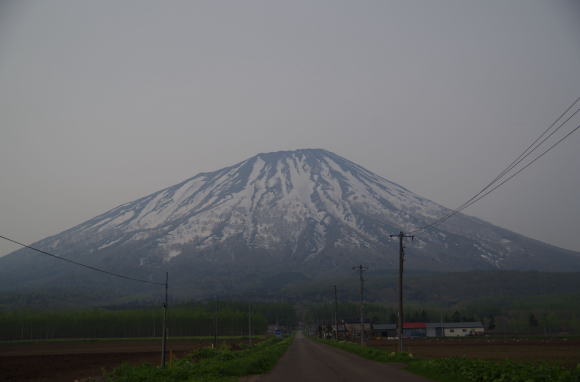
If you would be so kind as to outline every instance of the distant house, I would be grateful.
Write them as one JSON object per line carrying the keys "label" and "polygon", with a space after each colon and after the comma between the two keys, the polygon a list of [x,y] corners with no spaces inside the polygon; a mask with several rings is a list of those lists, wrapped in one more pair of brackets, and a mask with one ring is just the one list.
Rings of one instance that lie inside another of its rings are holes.
{"label": "distant house", "polygon": [[372,333],[373,333],[373,337],[392,338],[397,336],[397,328],[395,324],[373,324]]}
{"label": "distant house", "polygon": [[444,332],[443,327],[442,328],[443,323],[426,323],[426,333],[427,337],[442,337],[444,336]]}
{"label": "distant house", "polygon": [[[404,331],[404,336],[408,338],[433,337],[449,337],[472,336],[484,335],[484,328],[482,322],[468,322],[446,323],[437,323],[407,322],[403,325]],[[398,336],[397,326],[394,324],[372,324],[372,334],[374,337],[393,338]]]}
{"label": "distant house", "polygon": [[[352,338],[360,338],[361,332],[361,326],[360,322],[346,322],[343,324],[346,330],[347,336],[350,336]],[[362,326],[364,333],[365,337],[368,337],[369,335],[372,331],[372,324],[369,322],[364,322]]]}
{"label": "distant house", "polygon": [[[398,336],[397,325],[395,324],[373,324],[373,330],[372,328],[373,336],[375,337],[394,338]],[[427,335],[426,330],[426,323],[404,323],[404,337],[424,337]]]}
{"label": "distant house", "polygon": [[459,322],[457,323],[447,323],[439,324],[442,330],[445,337],[456,337],[473,336],[484,335],[484,328],[482,322]]}
{"label": "distant house", "polygon": [[403,324],[403,331],[404,337],[416,338],[417,337],[425,337],[427,336],[426,323],[417,322],[411,323],[407,322]]}
{"label": "distant house", "polygon": [[[330,332],[329,338],[334,337],[337,333],[339,338],[346,339],[351,339],[360,338],[361,328],[360,322],[351,322],[340,321],[338,324],[338,330],[335,325],[328,325],[328,332]],[[365,338],[373,335],[373,327],[372,322],[368,321],[363,323],[363,329]]]}

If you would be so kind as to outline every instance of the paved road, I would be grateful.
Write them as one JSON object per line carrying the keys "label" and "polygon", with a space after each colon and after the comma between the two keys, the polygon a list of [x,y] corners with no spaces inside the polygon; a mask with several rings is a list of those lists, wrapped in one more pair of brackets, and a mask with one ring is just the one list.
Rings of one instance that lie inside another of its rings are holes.
{"label": "paved road", "polygon": [[372,361],[363,358],[348,352],[309,340],[300,333],[298,333],[293,344],[271,372],[258,378],[260,382],[306,382],[310,381],[323,382],[372,382],[376,381],[387,382],[432,382],[427,379],[402,370],[400,366]]}

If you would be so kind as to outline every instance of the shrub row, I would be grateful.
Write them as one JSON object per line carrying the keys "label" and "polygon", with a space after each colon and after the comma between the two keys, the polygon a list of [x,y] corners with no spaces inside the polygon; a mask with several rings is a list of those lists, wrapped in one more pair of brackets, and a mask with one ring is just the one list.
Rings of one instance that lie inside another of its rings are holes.
{"label": "shrub row", "polygon": [[226,345],[217,349],[205,348],[198,350],[181,359],[175,361],[168,367],[163,369],[150,364],[144,364],[137,366],[125,364],[106,375],[106,381],[111,382],[177,382],[187,381],[192,382],[201,381],[220,382],[237,380],[240,376],[262,374],[270,370],[284,353],[291,342],[293,338],[280,339],[272,338],[256,345],[235,351]]}

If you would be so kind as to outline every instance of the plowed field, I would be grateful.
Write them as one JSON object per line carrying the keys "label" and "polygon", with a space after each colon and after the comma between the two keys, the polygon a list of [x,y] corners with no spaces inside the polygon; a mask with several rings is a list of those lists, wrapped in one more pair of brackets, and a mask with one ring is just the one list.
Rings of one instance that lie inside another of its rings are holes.
{"label": "plowed field", "polygon": [[[508,359],[521,361],[548,362],[574,367],[580,362],[580,338],[547,338],[543,337],[529,338],[509,338],[466,337],[468,338],[429,338],[409,339],[405,340],[405,351],[409,352],[418,357],[425,358],[460,357],[501,360]],[[370,340],[369,345],[379,347],[391,351],[398,349],[398,340]]]}
{"label": "plowed field", "polygon": [[[134,363],[160,363],[160,341],[128,341],[108,342],[56,343],[5,345],[0,345],[0,381],[21,381],[62,382],[81,380],[88,377],[101,375],[103,369],[109,370],[125,362]],[[210,342],[181,340],[168,342],[168,349],[174,357],[180,357],[197,348],[210,345]]]}

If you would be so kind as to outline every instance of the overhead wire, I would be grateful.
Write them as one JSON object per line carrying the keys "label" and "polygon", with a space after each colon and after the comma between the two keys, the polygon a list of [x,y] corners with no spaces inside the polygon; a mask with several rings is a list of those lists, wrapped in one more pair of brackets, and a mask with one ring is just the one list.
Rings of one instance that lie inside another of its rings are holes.
{"label": "overhead wire", "polygon": [[542,134],[537,138],[514,160],[505,168],[490,182],[477,193],[450,213],[425,226],[419,228],[410,232],[410,234],[420,232],[440,224],[446,221],[483,198],[496,189],[520,173],[551,150],[576,131],[578,130],[578,126],[567,134],[516,172],[498,183],[504,177],[527,158],[565,125],[576,115],[580,112],[580,108],[576,110],[554,129],[550,132],[567,113],[580,101],[579,96],[569,107],[554,120]]}
{"label": "overhead wire", "polygon": [[[565,111],[558,116],[538,138],[533,142],[513,161],[492,180],[489,184],[485,186],[483,190],[488,188],[510,171],[516,166],[524,159],[530,154],[538,148],[544,141],[550,137],[556,132],[570,119],[580,111],[580,109],[578,109],[564,122],[557,128],[547,137],[539,143],[543,136],[547,134],[557,123],[560,120],[580,101],[580,97],[578,97]],[[482,191],[478,192],[482,194]]]}
{"label": "overhead wire", "polygon": [[56,255],[40,249],[31,246],[17,241],[2,235],[0,235],[0,238],[32,250],[54,258],[82,267],[112,276],[120,278],[137,282],[145,283],[154,285],[165,286],[165,283],[158,282],[142,279],[136,278],[113,272],[108,271],[100,268],[85,264],[60,256]]}
{"label": "overhead wire", "polygon": [[548,135],[542,139],[545,134],[554,127],[557,122],[570,110],[572,106],[580,100],[580,96],[572,105],[549,126],[528,148],[503,170],[489,183],[481,190],[471,198],[460,206],[457,208],[462,208],[463,206],[468,204],[474,199],[491,187],[498,181],[502,179],[508,173],[528,157],[545,142],[557,132],[571,119],[580,112],[580,109],[578,109]]}
{"label": "overhead wire", "polygon": [[484,194],[480,196],[465,207],[466,208],[478,201],[493,191],[501,186],[514,177],[520,173],[536,161],[542,157],[575,132],[580,129],[580,124],[572,130],[563,137],[556,142],[543,152],[536,157],[531,161],[529,162],[523,167],[516,172],[505,179],[500,183],[495,186]]}

